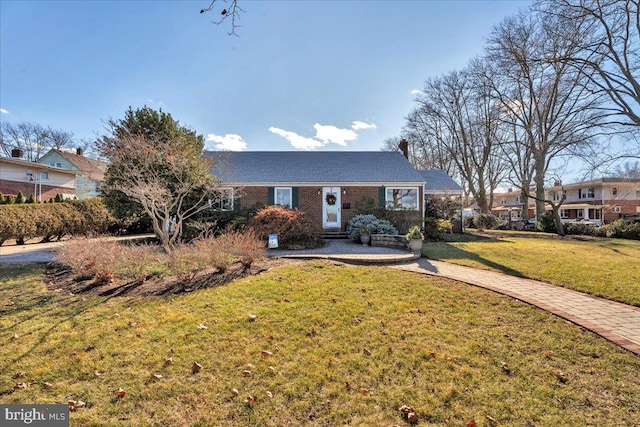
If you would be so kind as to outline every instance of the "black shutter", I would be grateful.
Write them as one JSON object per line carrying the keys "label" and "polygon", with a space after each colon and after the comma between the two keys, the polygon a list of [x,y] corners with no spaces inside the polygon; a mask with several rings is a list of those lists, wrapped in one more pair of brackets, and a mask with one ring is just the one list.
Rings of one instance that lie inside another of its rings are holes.
{"label": "black shutter", "polygon": [[380,186],[382,187],[379,187],[379,205],[380,207],[384,207],[386,206],[386,202],[385,198],[386,194],[386,190],[384,186]]}
{"label": "black shutter", "polygon": [[268,187],[267,192],[267,206],[271,206],[275,204],[275,197],[274,193],[275,191],[274,187]]}
{"label": "black shutter", "polygon": [[294,209],[299,207],[299,188],[297,187],[293,187],[292,190],[292,206],[290,207],[294,208]]}

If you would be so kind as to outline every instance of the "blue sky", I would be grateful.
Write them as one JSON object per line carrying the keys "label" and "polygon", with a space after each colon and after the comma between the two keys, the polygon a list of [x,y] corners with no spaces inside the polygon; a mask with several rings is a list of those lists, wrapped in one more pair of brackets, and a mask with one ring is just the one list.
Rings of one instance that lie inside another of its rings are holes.
{"label": "blue sky", "polygon": [[385,139],[398,135],[413,104],[414,90],[420,90],[426,78],[464,67],[473,56],[480,54],[493,24],[529,5],[530,1],[239,1],[245,12],[240,19],[239,37],[228,36],[229,26],[217,26],[211,23],[218,15],[198,13],[209,1],[32,1],[0,0],[0,120],[11,122],[34,122],[73,132],[76,138],[91,138],[104,131],[104,123],[109,117],[122,118],[128,106],[160,108],[207,138],[206,148],[261,150],[379,150]]}

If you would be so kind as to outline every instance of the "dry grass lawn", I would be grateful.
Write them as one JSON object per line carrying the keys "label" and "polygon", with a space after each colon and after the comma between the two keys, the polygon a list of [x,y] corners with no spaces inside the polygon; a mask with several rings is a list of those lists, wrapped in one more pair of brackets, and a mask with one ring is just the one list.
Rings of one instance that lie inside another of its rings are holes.
{"label": "dry grass lawn", "polygon": [[[102,297],[94,295],[77,295],[47,290],[42,280],[42,266],[3,268],[0,274],[0,401],[4,403],[65,403],[71,399],[87,404],[71,414],[71,426],[133,425],[140,426],[379,426],[408,425],[397,410],[403,403],[416,409],[420,426],[463,426],[473,418],[479,426],[525,426],[629,426],[640,425],[640,359],[581,328],[515,300],[460,283],[378,267],[353,267],[327,262],[311,262],[280,267],[221,287],[162,297]],[[194,362],[202,367],[193,373]],[[126,391],[120,398],[117,389]]]}
{"label": "dry grass lawn", "polygon": [[617,239],[603,239],[585,240],[549,238],[536,238],[536,233],[525,233],[528,237],[516,237],[499,233],[493,233],[497,238],[456,242],[427,242],[423,247],[423,254],[430,258],[514,275],[543,281],[587,293],[640,307],[640,241]]}

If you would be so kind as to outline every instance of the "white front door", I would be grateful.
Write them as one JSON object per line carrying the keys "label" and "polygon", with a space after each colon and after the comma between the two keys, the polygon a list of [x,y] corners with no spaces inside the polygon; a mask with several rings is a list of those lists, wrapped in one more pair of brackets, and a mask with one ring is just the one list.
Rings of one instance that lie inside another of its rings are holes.
{"label": "white front door", "polygon": [[323,228],[341,228],[341,212],[340,191],[340,187],[324,187],[322,195],[323,213]]}

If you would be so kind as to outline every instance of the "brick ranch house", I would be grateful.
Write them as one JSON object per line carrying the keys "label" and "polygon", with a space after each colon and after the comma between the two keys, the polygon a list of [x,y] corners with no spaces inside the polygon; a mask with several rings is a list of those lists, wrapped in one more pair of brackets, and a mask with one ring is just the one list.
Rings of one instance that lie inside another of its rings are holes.
{"label": "brick ranch house", "polygon": [[281,205],[302,210],[326,231],[345,230],[347,221],[355,215],[355,205],[365,196],[370,196],[381,206],[398,209],[405,208],[423,211],[423,195],[425,180],[401,152],[286,152],[248,152],[206,152],[203,156],[214,162],[212,173],[220,179],[226,196],[217,208],[230,210],[234,208],[258,205]]}

